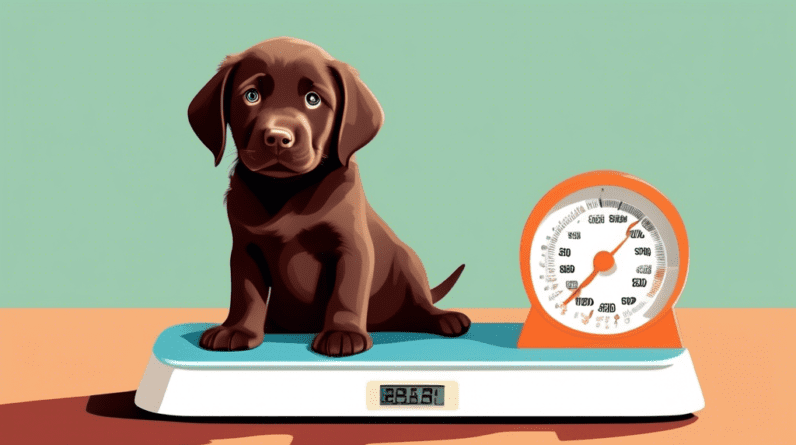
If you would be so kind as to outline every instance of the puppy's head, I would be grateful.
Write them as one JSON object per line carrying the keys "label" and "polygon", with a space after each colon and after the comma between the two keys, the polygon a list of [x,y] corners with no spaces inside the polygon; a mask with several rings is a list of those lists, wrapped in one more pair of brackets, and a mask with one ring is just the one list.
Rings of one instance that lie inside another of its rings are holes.
{"label": "puppy's head", "polygon": [[265,40],[243,52],[227,56],[220,66],[216,75],[203,87],[190,104],[188,111],[189,122],[197,136],[214,153],[216,166],[220,163],[225,147],[226,125],[230,126],[240,161],[250,170],[267,176],[281,178],[301,175],[313,171],[327,155],[336,157],[343,166],[347,165],[354,152],[369,142],[382,126],[384,117],[380,105],[352,67],[334,59],[320,47],[305,41],[286,37]]}

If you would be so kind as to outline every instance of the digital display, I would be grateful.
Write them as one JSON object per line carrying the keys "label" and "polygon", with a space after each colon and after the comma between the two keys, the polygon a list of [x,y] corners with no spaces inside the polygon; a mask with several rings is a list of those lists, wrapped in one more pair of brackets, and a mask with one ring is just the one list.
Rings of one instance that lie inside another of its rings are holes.
{"label": "digital display", "polygon": [[380,385],[380,405],[384,406],[388,405],[403,406],[407,405],[428,406],[444,406],[444,402],[445,398],[443,385]]}

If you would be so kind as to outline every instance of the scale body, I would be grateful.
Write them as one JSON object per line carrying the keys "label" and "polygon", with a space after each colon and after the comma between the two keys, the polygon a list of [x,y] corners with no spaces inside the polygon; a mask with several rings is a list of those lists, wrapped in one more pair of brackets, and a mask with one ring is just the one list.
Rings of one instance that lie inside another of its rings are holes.
{"label": "scale body", "polygon": [[350,357],[334,358],[319,355],[310,349],[314,334],[266,334],[263,344],[251,350],[230,352],[208,351],[197,345],[202,332],[215,325],[198,323],[173,326],[160,334],[134,401],[146,411],[175,416],[360,417],[630,417],[683,415],[703,409],[705,403],[689,352],[682,345],[672,307],[683,289],[688,267],[688,244],[681,218],[669,201],[658,191],[637,178],[619,172],[597,171],[573,177],[556,186],[539,201],[528,219],[520,242],[521,275],[532,306],[526,323],[474,323],[466,334],[456,339],[421,333],[374,332],[372,349]]}
{"label": "scale body", "polygon": [[[475,323],[465,336],[451,339],[429,334],[384,332],[372,334],[374,345],[369,351],[346,358],[327,358],[309,350],[312,334],[267,334],[264,344],[250,351],[228,352],[207,351],[197,346],[201,332],[215,324],[194,323],[174,326],[164,331],[158,339],[135,399],[136,405],[150,412],[181,416],[351,417],[419,417],[640,416],[669,416],[690,413],[701,409],[704,404],[688,350],[682,348],[650,349],[521,349],[515,346],[523,323]],[[433,406],[379,405],[380,386],[444,387],[444,400],[432,400]],[[591,382],[592,392],[584,392],[582,387],[572,382]]]}

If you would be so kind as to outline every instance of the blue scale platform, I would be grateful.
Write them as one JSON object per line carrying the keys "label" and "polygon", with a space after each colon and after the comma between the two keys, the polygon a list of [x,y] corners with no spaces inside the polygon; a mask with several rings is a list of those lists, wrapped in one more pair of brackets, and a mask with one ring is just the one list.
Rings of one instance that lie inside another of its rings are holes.
{"label": "blue scale platform", "polygon": [[402,362],[424,362],[429,363],[452,362],[510,363],[535,362],[657,362],[672,359],[684,353],[685,349],[517,349],[516,343],[523,325],[519,323],[474,323],[468,333],[460,337],[450,338],[431,334],[392,332],[371,332],[374,344],[370,350],[353,356],[338,358],[332,358],[315,353],[309,348],[315,334],[267,334],[263,343],[259,347],[245,351],[211,351],[201,348],[198,343],[201,335],[206,329],[218,325],[213,323],[191,323],[172,326],[161,333],[153,348],[154,356],[161,362],[172,367],[193,369],[202,368],[230,368],[243,367],[250,368],[259,364],[266,367],[287,363],[356,365],[369,363],[388,362],[398,366]]}

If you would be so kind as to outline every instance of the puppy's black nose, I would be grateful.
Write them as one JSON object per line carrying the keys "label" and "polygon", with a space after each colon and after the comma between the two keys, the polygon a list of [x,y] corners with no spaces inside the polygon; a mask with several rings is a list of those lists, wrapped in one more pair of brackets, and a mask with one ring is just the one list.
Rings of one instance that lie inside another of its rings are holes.
{"label": "puppy's black nose", "polygon": [[295,140],[293,133],[288,129],[281,127],[273,127],[266,129],[264,137],[266,145],[272,147],[279,148],[279,149],[292,147]]}

